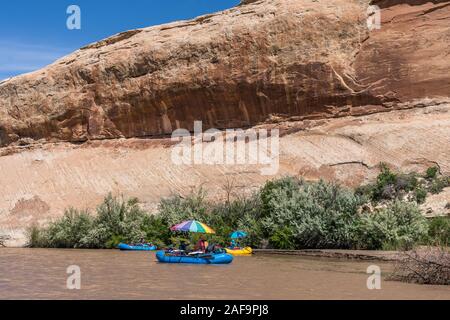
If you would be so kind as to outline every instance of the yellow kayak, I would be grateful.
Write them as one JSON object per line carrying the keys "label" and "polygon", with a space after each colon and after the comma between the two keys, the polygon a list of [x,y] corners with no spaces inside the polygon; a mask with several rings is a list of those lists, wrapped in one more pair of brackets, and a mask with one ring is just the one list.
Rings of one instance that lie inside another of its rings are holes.
{"label": "yellow kayak", "polygon": [[233,248],[235,249],[227,248],[225,249],[227,253],[228,253],[235,256],[243,256],[252,255],[253,251],[251,247],[248,247],[244,248]]}

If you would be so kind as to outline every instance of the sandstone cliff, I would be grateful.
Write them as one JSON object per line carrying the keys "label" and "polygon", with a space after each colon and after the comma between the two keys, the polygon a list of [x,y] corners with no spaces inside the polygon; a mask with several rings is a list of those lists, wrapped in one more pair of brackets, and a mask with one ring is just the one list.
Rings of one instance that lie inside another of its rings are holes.
{"label": "sandstone cliff", "polygon": [[386,108],[396,108],[399,104],[418,98],[448,96],[450,91],[449,24],[450,7],[448,1],[376,1],[383,9],[383,28],[369,33],[366,23],[368,1],[352,0],[314,1],[310,0],[265,0],[249,2],[227,11],[160,26],[125,32],[85,47],[39,71],[0,83],[0,145],[7,145],[24,138],[51,141],[84,141],[90,139],[149,136],[167,134],[180,127],[192,130],[193,120],[203,120],[205,126],[219,128],[250,126],[264,121],[274,114],[289,117],[320,118],[351,114],[363,114]]}

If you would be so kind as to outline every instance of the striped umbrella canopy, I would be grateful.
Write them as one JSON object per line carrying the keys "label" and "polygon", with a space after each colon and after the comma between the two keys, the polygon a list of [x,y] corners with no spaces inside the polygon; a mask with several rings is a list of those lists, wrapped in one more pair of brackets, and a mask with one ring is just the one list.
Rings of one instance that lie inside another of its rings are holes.
{"label": "striped umbrella canopy", "polygon": [[208,226],[198,221],[194,220],[190,220],[181,223],[170,228],[171,231],[180,231],[197,233],[214,234],[215,234],[215,231]]}
{"label": "striped umbrella canopy", "polygon": [[243,231],[239,230],[234,232],[230,235],[231,239],[239,239],[247,237],[247,233]]}

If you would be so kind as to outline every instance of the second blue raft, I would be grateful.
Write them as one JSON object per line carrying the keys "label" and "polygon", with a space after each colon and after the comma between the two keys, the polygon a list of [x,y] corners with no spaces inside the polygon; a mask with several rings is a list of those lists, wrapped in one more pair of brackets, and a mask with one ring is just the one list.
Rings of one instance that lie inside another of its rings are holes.
{"label": "second blue raft", "polygon": [[164,251],[158,251],[156,254],[157,260],[162,263],[173,263],[196,264],[230,264],[233,260],[233,256],[229,254],[225,253],[218,253],[206,254],[197,256],[181,255],[174,255],[168,254]]}
{"label": "second blue raft", "polygon": [[130,245],[121,243],[118,245],[118,249],[125,251],[153,251],[157,250],[157,247],[155,246],[143,245]]}

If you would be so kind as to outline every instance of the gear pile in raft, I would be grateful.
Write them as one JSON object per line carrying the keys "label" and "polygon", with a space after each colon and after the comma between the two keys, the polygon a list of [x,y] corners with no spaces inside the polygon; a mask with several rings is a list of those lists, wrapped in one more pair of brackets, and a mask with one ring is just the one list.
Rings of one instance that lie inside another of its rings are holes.
{"label": "gear pile in raft", "polygon": [[123,251],[155,251],[158,249],[156,245],[150,244],[128,244],[120,243],[117,248]]}

